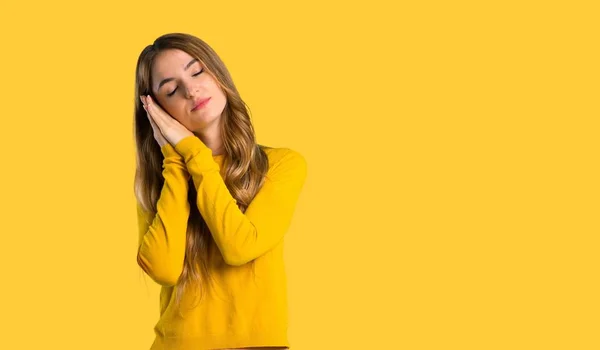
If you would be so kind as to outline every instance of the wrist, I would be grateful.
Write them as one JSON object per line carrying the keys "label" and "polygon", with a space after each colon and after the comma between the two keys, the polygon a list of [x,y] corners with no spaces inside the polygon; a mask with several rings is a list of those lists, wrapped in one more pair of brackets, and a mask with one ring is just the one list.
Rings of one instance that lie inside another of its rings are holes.
{"label": "wrist", "polygon": [[167,142],[160,147],[161,152],[165,158],[172,157],[176,157],[181,158],[181,156],[170,143]]}

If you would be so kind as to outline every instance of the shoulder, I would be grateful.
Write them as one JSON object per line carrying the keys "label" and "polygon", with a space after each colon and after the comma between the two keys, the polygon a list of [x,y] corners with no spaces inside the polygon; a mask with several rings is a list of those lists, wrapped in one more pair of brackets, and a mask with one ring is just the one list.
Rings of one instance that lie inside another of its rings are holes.
{"label": "shoulder", "polygon": [[305,157],[300,152],[290,148],[284,147],[271,147],[260,145],[267,155],[269,162],[269,169],[268,173],[272,176],[290,176],[305,177],[307,170],[307,162]]}

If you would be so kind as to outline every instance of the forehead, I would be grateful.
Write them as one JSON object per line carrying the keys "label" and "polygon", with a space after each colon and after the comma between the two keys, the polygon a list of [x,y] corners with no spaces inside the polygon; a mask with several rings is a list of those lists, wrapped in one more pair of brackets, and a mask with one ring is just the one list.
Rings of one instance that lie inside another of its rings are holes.
{"label": "forehead", "polygon": [[178,49],[169,49],[159,53],[156,57],[152,65],[152,74],[153,80],[158,81],[163,78],[168,77],[173,77],[178,72],[183,72],[185,67],[185,66],[194,58],[187,53]]}

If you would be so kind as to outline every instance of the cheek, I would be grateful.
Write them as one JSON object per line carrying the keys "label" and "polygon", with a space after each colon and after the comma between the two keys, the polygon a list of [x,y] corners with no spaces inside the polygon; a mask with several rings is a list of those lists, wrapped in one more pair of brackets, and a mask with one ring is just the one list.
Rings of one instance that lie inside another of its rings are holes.
{"label": "cheek", "polygon": [[219,88],[217,87],[215,95],[219,97],[218,98],[219,104],[221,108],[225,108],[224,107],[226,103],[226,96],[224,92]]}
{"label": "cheek", "polygon": [[178,99],[172,96],[171,100],[169,100],[165,106],[165,110],[172,116],[177,119],[178,118],[185,112],[185,105],[181,99]]}
{"label": "cheek", "polygon": [[216,113],[220,114],[224,111],[226,104],[227,100],[225,94],[222,92],[218,92],[217,94],[218,98],[217,100],[218,102],[215,106]]}
{"label": "cheek", "polygon": [[210,95],[217,100],[219,100],[221,103],[226,99],[225,94],[222,90],[217,82],[213,80],[212,79],[209,83],[209,85]]}

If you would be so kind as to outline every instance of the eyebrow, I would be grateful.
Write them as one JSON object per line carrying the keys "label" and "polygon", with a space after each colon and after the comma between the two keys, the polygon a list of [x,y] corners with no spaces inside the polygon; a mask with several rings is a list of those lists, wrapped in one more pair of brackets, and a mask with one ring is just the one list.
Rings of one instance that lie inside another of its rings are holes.
{"label": "eyebrow", "polygon": [[[159,84],[157,88],[157,91],[165,84],[175,79],[173,78],[165,78],[167,79],[163,79]],[[199,60],[194,58],[185,66],[184,70],[190,69],[189,68],[190,66],[195,63]]]}

